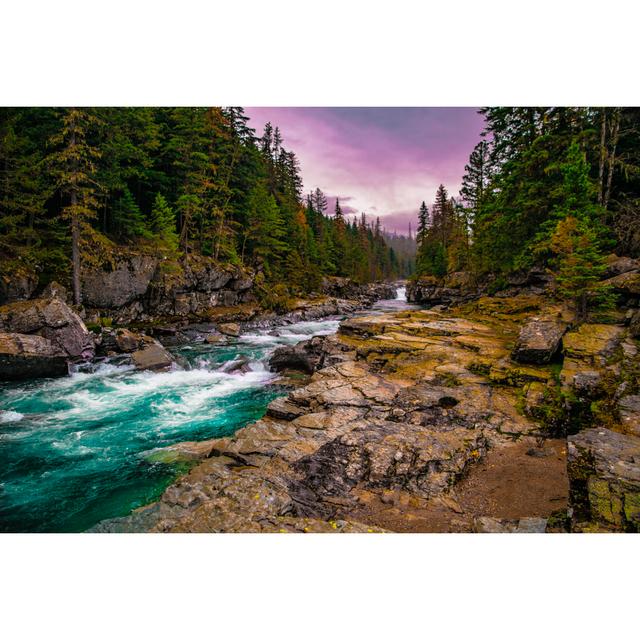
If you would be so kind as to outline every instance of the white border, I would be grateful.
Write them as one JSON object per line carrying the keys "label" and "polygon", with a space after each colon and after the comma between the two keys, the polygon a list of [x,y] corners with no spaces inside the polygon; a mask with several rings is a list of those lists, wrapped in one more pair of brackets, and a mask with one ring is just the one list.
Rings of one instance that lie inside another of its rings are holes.
{"label": "white border", "polygon": [[[601,2],[542,0],[530,3],[497,0],[436,2],[328,0],[304,3],[292,0],[218,2],[122,0],[106,2],[25,0],[2,5],[0,103],[4,105],[132,105],[241,104],[249,106],[329,106],[350,105],[449,106],[545,104],[640,104],[637,76],[638,4],[619,0]],[[637,632],[638,536],[464,536],[460,535],[270,536],[5,536],[0,536],[1,634],[7,638],[160,638],[197,636],[256,638],[448,638],[633,637]]]}

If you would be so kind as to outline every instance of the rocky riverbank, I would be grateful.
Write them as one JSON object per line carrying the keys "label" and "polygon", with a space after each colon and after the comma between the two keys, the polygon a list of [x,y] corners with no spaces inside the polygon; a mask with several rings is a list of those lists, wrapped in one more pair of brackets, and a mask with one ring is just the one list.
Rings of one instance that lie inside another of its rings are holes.
{"label": "rocky riverbank", "polygon": [[[116,324],[110,316],[105,322],[104,309],[72,308],[68,305],[69,295],[65,288],[55,283],[50,284],[38,298],[10,303],[0,307],[0,380],[9,380],[66,375],[69,365],[89,365],[96,359],[119,356],[121,365],[125,361],[139,369],[160,370],[172,367],[176,361],[163,347],[184,345],[193,342],[221,343],[248,330],[291,324],[306,320],[317,320],[328,316],[349,314],[369,306],[379,299],[395,297],[395,287],[385,283],[358,285],[345,279],[329,279],[325,284],[328,290],[352,296],[347,300],[318,294],[311,299],[291,300],[290,310],[285,313],[266,311],[253,301],[229,306],[218,304],[219,300],[199,301],[187,315],[131,315],[131,301],[123,294],[136,288],[122,283],[123,290],[115,289],[120,310]],[[100,295],[102,301],[113,299],[105,282],[105,289],[93,297]],[[162,309],[169,312],[176,307]]]}
{"label": "rocky riverbank", "polygon": [[202,461],[166,490],[159,501],[124,518],[100,523],[95,531],[567,531],[640,531],[640,450],[637,375],[639,365],[637,341],[625,324],[587,324],[573,330],[563,319],[562,311],[542,296],[522,295],[511,298],[484,298],[448,311],[416,310],[344,320],[336,337],[319,338],[274,355],[274,367],[315,371],[309,383],[270,403],[266,416],[229,437],[173,447],[172,458]]}

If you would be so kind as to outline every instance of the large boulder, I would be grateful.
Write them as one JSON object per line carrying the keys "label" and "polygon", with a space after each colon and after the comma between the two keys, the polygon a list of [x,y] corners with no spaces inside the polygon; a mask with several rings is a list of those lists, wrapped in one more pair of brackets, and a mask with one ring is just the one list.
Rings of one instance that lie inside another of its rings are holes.
{"label": "large boulder", "polygon": [[49,340],[72,360],[87,360],[94,357],[94,344],[93,339],[80,317],[69,308],[64,301],[56,297],[47,299],[43,298],[13,303],[0,307],[0,331],[39,335]]}
{"label": "large boulder", "polygon": [[68,371],[66,354],[49,340],[39,335],[27,335],[16,333],[0,333],[0,380],[13,380],[38,377],[50,377],[67,375]]}
{"label": "large boulder", "polygon": [[84,304],[90,307],[116,309],[132,302],[146,293],[158,266],[158,259],[152,256],[144,255],[133,255],[120,258],[113,268],[85,271],[82,276],[82,294]]}
{"label": "large boulder", "polygon": [[218,331],[222,334],[228,336],[235,337],[239,337],[241,329],[239,324],[230,322],[231,323],[223,323],[218,326]]}
{"label": "large boulder", "polygon": [[39,297],[46,298],[58,298],[62,300],[67,303],[71,300],[69,293],[65,287],[55,281],[51,281],[51,282],[47,284]]}
{"label": "large boulder", "polygon": [[550,362],[559,349],[565,329],[564,325],[553,319],[531,318],[521,329],[515,346],[511,355],[512,359],[518,362],[536,364],[545,364]]}
{"label": "large boulder", "polygon": [[103,328],[99,338],[97,348],[97,352],[101,355],[112,355],[115,353],[131,353],[137,350],[142,349],[149,343],[153,342],[153,338],[137,333],[125,328]]}

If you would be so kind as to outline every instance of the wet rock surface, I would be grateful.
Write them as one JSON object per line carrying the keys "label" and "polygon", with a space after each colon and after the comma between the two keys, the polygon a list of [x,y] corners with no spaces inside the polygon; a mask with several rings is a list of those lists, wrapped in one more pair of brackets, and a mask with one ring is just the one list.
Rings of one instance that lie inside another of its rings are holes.
{"label": "wet rock surface", "polygon": [[141,348],[131,353],[131,359],[136,368],[140,370],[160,371],[171,368],[174,363],[174,360],[170,353],[159,343],[152,339],[151,339]]}

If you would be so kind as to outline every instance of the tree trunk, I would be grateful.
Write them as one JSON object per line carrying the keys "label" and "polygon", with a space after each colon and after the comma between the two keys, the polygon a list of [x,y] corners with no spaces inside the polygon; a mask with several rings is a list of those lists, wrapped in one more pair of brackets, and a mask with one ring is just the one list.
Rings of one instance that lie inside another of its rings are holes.
{"label": "tree trunk", "polygon": [[608,159],[607,185],[603,203],[605,210],[607,209],[610,197],[613,172],[614,168],[616,149],[618,140],[620,120],[620,108],[615,108],[612,118],[611,131],[611,148]]}
{"label": "tree trunk", "polygon": [[606,108],[603,107],[602,112],[601,123],[600,151],[598,181],[598,204],[603,205],[604,183],[604,171],[606,152]]}
{"label": "tree trunk", "polygon": [[[82,302],[80,276],[80,228],[77,210],[78,199],[77,186],[76,182],[77,178],[77,163],[74,159],[72,170],[71,205],[71,224],[72,246],[72,278],[74,303],[79,306]],[[75,146],[76,142],[75,131],[71,131],[70,146]]]}
{"label": "tree trunk", "polygon": [[80,276],[80,253],[79,249],[80,237],[80,229],[79,222],[75,208],[77,205],[77,194],[74,188],[71,195],[72,217],[71,221],[72,243],[73,294],[75,304],[79,306],[82,302]]}

